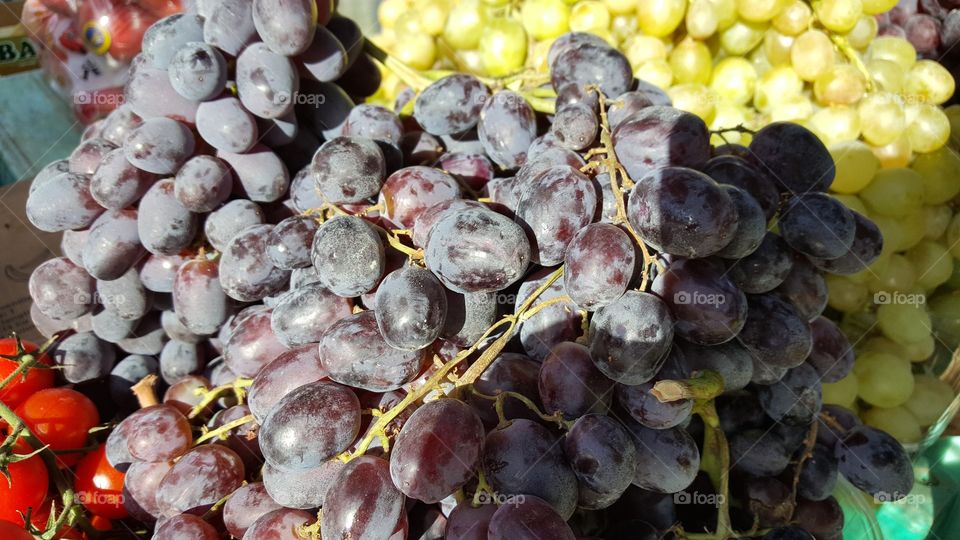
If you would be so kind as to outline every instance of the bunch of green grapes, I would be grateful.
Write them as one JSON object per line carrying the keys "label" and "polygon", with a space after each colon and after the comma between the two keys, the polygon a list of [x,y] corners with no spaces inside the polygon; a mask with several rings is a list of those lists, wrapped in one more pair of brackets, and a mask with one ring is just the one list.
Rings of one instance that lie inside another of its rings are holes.
{"label": "bunch of green grapes", "polygon": [[[936,355],[947,357],[960,346],[960,205],[960,158],[957,139],[936,150],[916,156],[909,164],[901,155],[895,159],[877,154],[863,141],[840,142],[829,146],[837,165],[837,176],[831,188],[837,198],[852,209],[870,217],[880,228],[884,238],[883,254],[870,268],[851,276],[827,276],[830,306],[840,314],[852,341],[859,344],[855,370],[837,383],[824,385],[824,401],[858,409],[866,423],[889,432],[904,442],[918,442],[924,430],[937,420],[955,396],[950,386],[930,374]],[[953,134],[960,134],[960,106],[951,106],[944,111],[954,127]]]}

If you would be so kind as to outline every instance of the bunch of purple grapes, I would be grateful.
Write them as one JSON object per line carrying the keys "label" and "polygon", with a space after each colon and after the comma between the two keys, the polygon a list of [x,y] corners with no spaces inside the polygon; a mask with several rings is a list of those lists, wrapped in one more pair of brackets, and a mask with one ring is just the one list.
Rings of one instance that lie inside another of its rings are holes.
{"label": "bunch of purple grapes", "polygon": [[951,73],[956,75],[960,66],[960,51],[955,50],[960,37],[960,3],[953,0],[902,0],[889,12],[877,15],[878,27],[878,35],[891,35],[907,39],[914,47],[920,56],[936,60],[943,64]]}
{"label": "bunch of purple grapes", "polygon": [[[855,274],[879,257],[883,242],[876,225],[824,193],[834,177],[833,159],[814,134],[795,124],[775,123],[756,133],[750,146],[710,147],[710,132],[698,117],[673,108],[663,92],[633,79],[627,58],[593,35],[573,33],[556,40],[548,55],[557,108],[552,116],[536,112],[520,91],[493,90],[473,76],[452,73],[414,95],[413,117],[359,101],[376,89],[379,74],[354,23],[331,13],[328,1],[233,0],[197,3],[197,11],[161,19],[145,35],[142,54],[134,60],[125,105],[91,128],[70,159],[48,165],[36,178],[26,207],[31,223],[45,231],[63,231],[63,256],[43,263],[30,279],[35,324],[46,334],[73,328],[55,355],[68,382],[107,387],[120,422],[108,437],[107,459],[125,473],[125,504],[133,517],[154,527],[154,539],[293,539],[307,533],[323,539],[655,539],[679,524],[687,530],[717,529],[719,507],[738,530],[769,529],[764,539],[840,538],[844,518],[832,495],[839,473],[863,490],[890,501],[908,494],[914,477],[904,450],[888,435],[860,424],[848,410],[822,406],[820,383],[840,380],[854,364],[850,343],[827,317],[824,273]],[[732,507],[715,503],[728,495],[700,466],[727,449],[705,441],[729,441]],[[710,395],[683,394],[661,401],[655,387],[706,381],[716,386]],[[134,401],[130,387],[152,373],[162,377],[163,399]]]}

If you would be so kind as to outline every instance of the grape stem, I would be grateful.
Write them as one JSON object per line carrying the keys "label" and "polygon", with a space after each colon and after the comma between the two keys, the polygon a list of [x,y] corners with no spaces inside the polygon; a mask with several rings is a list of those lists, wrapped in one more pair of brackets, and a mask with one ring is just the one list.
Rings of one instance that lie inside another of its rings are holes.
{"label": "grape stem", "polygon": [[865,85],[868,92],[873,91],[874,87],[874,83],[869,71],[855,50],[850,44],[845,36],[835,34],[832,32],[826,31],[831,40],[838,49],[855,67],[864,78]]}
{"label": "grape stem", "polygon": [[737,536],[732,529],[729,512],[729,478],[730,460],[728,443],[725,435],[721,428],[713,400],[697,401],[693,411],[700,416],[704,423],[704,433],[703,456],[701,460],[701,468],[710,478],[718,494],[717,506],[718,510],[717,527],[715,533],[706,535],[694,534],[687,535],[692,540],[725,540]]}
{"label": "grape stem", "polygon": [[722,394],[724,386],[724,380],[720,374],[710,369],[695,373],[690,379],[674,380],[663,380],[656,382],[650,393],[661,402],[671,402],[685,399],[710,400]]}
{"label": "grape stem", "polygon": [[194,389],[194,395],[203,396],[200,402],[189,411],[188,419],[193,419],[203,412],[208,406],[216,400],[224,393],[228,391],[233,391],[239,403],[242,404],[246,393],[245,389],[252,385],[254,379],[239,377],[230,383],[218,386],[211,389],[201,388]]}
{"label": "grape stem", "polygon": [[512,391],[500,391],[495,395],[488,395],[480,392],[473,388],[470,391],[475,395],[486,400],[494,401],[495,408],[499,421],[498,427],[504,427],[510,424],[510,420],[505,417],[504,408],[504,403],[508,397],[521,401],[524,405],[538,416],[545,421],[557,424],[560,429],[569,430],[573,423],[565,419],[559,410],[553,414],[548,414],[540,410],[538,406],[531,400],[522,394]]}
{"label": "grape stem", "polygon": [[211,430],[204,429],[203,434],[194,441],[194,446],[200,445],[202,443],[219,437],[222,440],[226,440],[231,430],[242,426],[248,423],[256,423],[255,417],[252,415],[246,415],[242,417],[227,423],[215,429]]}
{"label": "grape stem", "polygon": [[484,472],[478,469],[477,474],[478,484],[473,497],[471,504],[473,507],[477,507],[483,504],[483,494],[485,493],[492,496],[495,492],[491,485],[486,480]]}
{"label": "grape stem", "polygon": [[131,391],[136,397],[140,408],[144,408],[160,404],[155,391],[155,384],[158,378],[157,375],[151,374],[146,376],[137,383],[131,387]]}
{"label": "grape stem", "polygon": [[813,449],[816,443],[819,421],[813,421],[804,441],[804,449],[798,460],[794,473],[792,485],[791,495],[789,500],[792,506],[796,504],[797,491],[804,463],[808,459],[812,456]]}
{"label": "grape stem", "polygon": [[365,52],[370,56],[395,74],[406,84],[418,93],[427,87],[432,82],[418,72],[397,59],[393,57],[370,40],[365,38],[363,46]]}

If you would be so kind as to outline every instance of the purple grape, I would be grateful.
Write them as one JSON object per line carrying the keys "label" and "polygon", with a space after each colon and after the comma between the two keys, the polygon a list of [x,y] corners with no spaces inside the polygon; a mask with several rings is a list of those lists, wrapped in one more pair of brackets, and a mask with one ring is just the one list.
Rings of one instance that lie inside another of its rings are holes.
{"label": "purple grape", "polygon": [[331,82],[339,78],[347,69],[349,59],[346,50],[341,42],[326,28],[322,26],[317,26],[311,44],[296,59],[298,65],[302,67],[301,74],[321,82]]}
{"label": "purple grape", "polygon": [[267,238],[273,226],[267,225],[257,225],[245,229],[232,238],[222,254],[219,265],[219,281],[225,293],[233,299],[246,302],[257,301],[280,291],[289,281],[289,271],[277,268],[267,256]]}
{"label": "purple grape", "polygon": [[822,316],[814,318],[810,323],[813,347],[806,361],[816,370],[822,383],[834,383],[846,377],[853,368],[855,358],[853,347],[846,336],[834,322]]}
{"label": "purple grape", "polygon": [[103,214],[93,223],[83,245],[82,256],[85,269],[95,278],[103,280],[117,279],[125,273],[144,255],[145,251],[141,244],[137,230],[137,212],[134,208],[116,211],[109,211]]}
{"label": "purple grape", "polygon": [[790,368],[800,365],[807,357],[812,347],[812,338],[809,324],[790,304],[773,295],[748,295],[748,314],[747,321],[737,340],[750,351],[755,360],[755,374],[758,363],[780,368]]}
{"label": "purple grape", "polygon": [[470,75],[457,73],[443,78],[431,84],[419,94],[414,105],[414,117],[424,130],[434,135],[450,135],[464,132],[477,125],[480,118],[480,112],[485,102],[490,96],[490,91],[477,79]]}
{"label": "purple grape", "polygon": [[317,5],[315,0],[253,0],[253,19],[257,32],[261,39],[272,51],[285,56],[294,56],[307,50],[313,39],[315,29],[317,25]]}
{"label": "purple grape", "polygon": [[413,228],[416,219],[423,211],[439,203],[460,198],[460,188],[455,179],[441,170],[423,166],[413,166],[398,170],[388,177],[380,190],[379,203],[383,208],[383,217],[402,228]]}
{"label": "purple grape", "polygon": [[477,127],[478,137],[486,153],[494,163],[504,169],[516,169],[526,161],[527,150],[537,135],[537,126],[535,114],[532,108],[522,96],[510,90],[502,90],[486,100],[479,112],[480,118]]}
{"label": "purple grape", "polygon": [[143,119],[167,117],[189,123],[194,124],[199,103],[182,97],[172,87],[166,70],[154,67],[142,54],[134,58],[131,67],[128,81],[124,89],[124,99],[134,113]]}
{"label": "purple grape", "polygon": [[385,271],[386,260],[383,242],[374,227],[359,217],[351,216],[337,216],[323,224],[315,235],[312,250],[313,264],[322,283],[335,294],[345,297],[355,297],[374,289],[380,281]]}
{"label": "purple grape", "polygon": [[122,149],[117,148],[104,157],[96,171],[91,178],[89,186],[91,196],[98,203],[108,209],[119,210],[131,205],[141,198],[157,179],[155,175],[138,169],[127,160]]}
{"label": "purple grape", "polygon": [[108,375],[115,362],[115,352],[113,347],[90,332],[85,332],[72,335],[59,344],[53,355],[66,380],[71,383],[79,383],[101,378]]}
{"label": "purple grape", "polygon": [[776,294],[789,301],[806,320],[813,321],[825,310],[828,302],[828,292],[826,283],[823,275],[806,257],[796,256],[794,260],[790,271],[787,275],[782,284],[775,289]]}
{"label": "purple grape", "polygon": [[177,173],[174,182],[174,194],[180,204],[192,212],[199,213],[210,212],[228,199],[233,186],[233,175],[224,163],[212,156],[200,155],[192,158],[185,163]]}
{"label": "purple grape", "polygon": [[220,285],[218,263],[210,260],[193,259],[182,264],[177,271],[173,286],[173,305],[180,322],[191,332],[201,335],[214,334],[227,319],[230,310],[228,299]]}
{"label": "purple grape", "polygon": [[491,540],[538,540],[548,538],[552,540],[575,540],[575,535],[562,516],[546,501],[538,497],[530,495],[523,495],[522,501],[518,499],[516,503],[505,504],[499,507],[490,519],[488,527],[489,532],[487,538]]}
{"label": "purple grape", "polygon": [[226,61],[220,52],[212,46],[202,42],[189,42],[179,49],[170,61],[168,68],[171,86],[183,97],[190,100],[203,101],[213,98],[220,94],[225,87],[228,72]]}
{"label": "purple grape", "polygon": [[223,521],[228,532],[236,538],[242,538],[248,528],[252,525],[262,516],[275,510],[282,508],[278,503],[274,502],[268,494],[263,482],[253,482],[236,489],[228,500],[223,504]]}
{"label": "purple grape", "polygon": [[177,514],[168,518],[160,523],[155,532],[153,538],[155,540],[184,540],[188,539],[197,540],[215,540],[219,537],[215,528],[200,517],[190,514]]}
{"label": "purple grape", "polygon": [[588,414],[606,414],[609,409],[612,397],[613,384],[592,362],[588,348],[575,342],[565,342],[554,346],[549,355],[543,362],[539,370],[539,396],[543,403],[545,412],[551,413],[560,411],[566,419],[576,419]]}
{"label": "purple grape", "polygon": [[91,225],[104,210],[92,197],[89,189],[90,181],[88,176],[69,172],[59,174],[44,182],[28,195],[26,203],[26,215],[31,224],[42,231],[51,232],[82,229]]}
{"label": "purple grape", "polygon": [[614,381],[629,385],[641,384],[653,378],[665,361],[674,337],[674,322],[665,303],[653,294],[634,291],[629,291],[618,300],[596,311],[590,323],[588,342],[592,359],[600,370]]}
{"label": "purple grape", "polygon": [[392,347],[403,350],[418,350],[427,347],[439,336],[445,321],[447,310],[445,289],[434,275],[428,270],[414,266],[406,266],[387,275],[378,287],[375,304],[376,319],[383,339]]}
{"label": "purple grape", "polygon": [[851,211],[834,198],[822,193],[810,193],[798,196],[792,199],[781,213],[779,224],[782,237],[794,250],[812,257],[822,259],[835,259],[849,252],[854,238],[856,224]]}
{"label": "purple grape", "polygon": [[249,112],[261,118],[275,118],[285,115],[293,108],[295,95],[299,88],[299,79],[295,68],[291,60],[273,51],[264,43],[253,43],[244,49],[237,58],[236,67],[236,83],[240,100]]}
{"label": "purple grape", "polygon": [[137,226],[141,243],[153,255],[174,255],[190,245],[196,235],[198,217],[182,206],[175,197],[175,181],[171,177],[155,183],[143,197],[139,209]]}
{"label": "purple grape", "polygon": [[[538,312],[536,316],[525,321],[520,330],[520,341],[525,352],[537,361],[542,361],[549,355],[552,348],[559,343],[576,340],[583,331],[582,316],[575,304],[569,301],[562,301],[549,306]],[[548,268],[529,276],[521,285],[516,295],[515,310],[519,310],[533,292],[545,283],[549,273]],[[532,310],[541,303],[564,295],[564,287],[558,279],[540,295],[531,305]]]}
{"label": "purple grape", "polygon": [[216,2],[209,2],[209,12],[204,14],[203,33],[203,40],[208,43],[218,48],[228,55],[237,56],[249,44],[256,40],[257,35],[252,15],[252,0],[220,0]]}
{"label": "purple grape", "polygon": [[552,61],[548,59],[552,84],[555,90],[570,84],[575,84],[582,87],[591,84],[596,84],[604,94],[610,97],[619,96],[631,88],[633,80],[632,70],[625,55],[604,42],[584,41],[574,46],[559,47],[555,49],[551,46],[551,51],[557,51]]}
{"label": "purple grape", "polygon": [[217,151],[217,156],[231,167],[247,198],[257,202],[275,202],[285,195],[289,186],[289,174],[285,165],[273,151],[260,144],[256,144],[246,152],[241,154],[222,151]]}
{"label": "purple grape", "polygon": [[595,414],[588,414],[575,422],[565,437],[563,450],[575,473],[579,484],[579,508],[599,509],[608,507],[618,500],[630,485],[636,474],[637,462],[637,450],[629,432],[616,421],[606,416]]}
{"label": "purple grape", "polygon": [[618,403],[629,413],[631,417],[645,427],[656,429],[666,429],[680,425],[690,417],[693,407],[693,399],[682,399],[674,401],[662,402],[650,392],[659,380],[677,380],[689,378],[691,370],[686,361],[686,357],[680,347],[674,346],[663,366],[654,378],[649,382],[634,386],[616,385],[616,394]]}
{"label": "purple grape", "polygon": [[767,232],[758,248],[744,258],[729,262],[727,275],[745,292],[751,294],[758,294],[770,292],[782,284],[790,274],[795,256],[789,245],[778,235],[772,232]]}
{"label": "purple grape", "polygon": [[334,294],[319,283],[312,283],[297,289],[293,289],[279,297],[271,318],[271,326],[275,335],[284,345],[292,347],[319,342],[325,332],[333,323],[352,314],[352,302]]}
{"label": "purple grape", "polygon": [[70,155],[68,165],[68,171],[75,174],[90,175],[94,173],[105,155],[117,148],[117,146],[110,142],[100,138],[96,138],[81,142],[73,151]]}
{"label": "purple grape", "polygon": [[234,326],[225,345],[224,354],[225,363],[237,376],[250,377],[256,376],[260,369],[268,364],[288,350],[276,337],[272,330],[271,323],[272,310],[261,306],[256,311],[245,314],[241,312],[234,320]]}
{"label": "purple grape", "polygon": [[874,222],[858,213],[852,212],[855,223],[855,231],[853,241],[848,251],[837,259],[826,260],[811,258],[810,260],[817,268],[833,274],[846,275],[854,274],[864,270],[879,258],[885,245],[881,232]]}
{"label": "purple grape", "polygon": [[[778,211],[780,199],[777,187],[767,175],[763,173],[748,160],[734,155],[720,155],[710,159],[703,168],[704,172],[720,184],[733,186],[742,190],[753,197],[762,209],[766,220],[770,220]],[[721,251],[719,255],[735,258]],[[747,148],[744,152],[750,152]]]}
{"label": "purple grape", "polygon": [[94,301],[95,281],[84,269],[61,257],[48,260],[39,265],[32,273],[29,279],[28,287],[31,299],[41,312],[48,317],[59,320],[75,319],[91,311]]}
{"label": "purple grape", "polygon": [[403,134],[403,127],[397,115],[385,107],[367,104],[358,104],[350,113],[343,128],[343,136],[354,137],[362,137],[376,141],[388,142],[394,145],[398,145]]}
{"label": "purple grape", "polygon": [[193,134],[184,124],[168,118],[150,118],[132,130],[125,140],[123,147],[124,155],[130,163],[140,169],[150,173],[170,175],[175,173],[194,152],[195,146]]}
{"label": "purple grape", "polygon": [[872,495],[880,501],[898,501],[909,494],[914,483],[914,472],[908,456],[902,446],[891,436],[879,430],[866,426],[857,426],[848,431],[835,445],[835,454],[838,460],[840,473],[856,487]]}
{"label": "purple grape", "polygon": [[254,117],[244,109],[240,101],[233,97],[224,97],[200,104],[196,113],[196,127],[201,138],[210,145],[219,151],[237,153],[245,152],[254,146],[258,140],[258,128]]}
{"label": "purple grape", "polygon": [[163,514],[169,517],[184,512],[202,513],[215,503],[241,486],[245,475],[245,469],[242,461],[236,453],[223,445],[205,445],[192,449],[181,457],[167,473],[160,483],[157,493],[157,502]]}
{"label": "purple grape", "polygon": [[351,461],[340,471],[334,483],[341,488],[328,491],[322,506],[324,510],[321,521],[322,540],[331,540],[343,538],[354,538],[358,540],[389,538],[396,529],[398,521],[404,520],[404,505],[405,497],[394,486],[391,480],[388,461],[380,458],[367,456],[362,456]]}
{"label": "purple grape", "polygon": [[376,196],[380,191],[386,172],[384,157],[380,148],[373,140],[362,137],[350,137],[345,136],[332,139],[323,144],[313,158],[310,167],[315,179],[317,188],[325,200],[334,204],[351,203],[359,203]]}
{"label": "purple grape", "polygon": [[625,119],[613,130],[612,138],[617,156],[630,176],[637,181],[642,178],[663,167],[685,167],[700,169],[710,157],[709,133],[703,121],[695,115],[666,106],[652,106],[644,108]]}
{"label": "purple grape", "polygon": [[589,147],[596,139],[599,127],[599,120],[594,109],[582,104],[566,105],[557,111],[550,131],[555,137],[558,143],[567,148],[574,150],[583,150]]}
{"label": "purple grape", "polygon": [[638,464],[633,484],[647,490],[663,493],[676,493],[686,489],[693,481],[700,466],[700,453],[694,440],[683,428],[677,427],[659,430],[646,428],[635,422],[627,420],[626,426],[633,436],[637,448]]}
{"label": "purple grape", "polygon": [[517,209],[517,216],[527,228],[531,243],[531,260],[546,267],[562,263],[568,245],[576,233],[591,222],[596,212],[597,202],[596,189],[583,173],[569,166],[557,166],[545,170],[536,176],[525,190]]}
{"label": "purple grape", "polygon": [[748,350],[737,341],[733,340],[722,344],[707,346],[684,342],[678,342],[685,356],[685,363],[691,371],[699,371],[710,370],[719,374],[723,380],[723,388],[725,392],[735,391],[746,387],[752,380],[754,372],[754,359]]}
{"label": "purple grape", "polygon": [[684,339],[703,345],[713,345],[729,341],[739,333],[746,321],[747,313],[747,297],[725,273],[723,266],[712,261],[693,259],[676,259],[667,266],[666,271],[658,275],[651,285],[651,292],[655,293],[666,303],[674,317],[676,334]]}
{"label": "purple grape", "polygon": [[[782,192],[800,194],[811,191],[818,192],[825,192],[834,179],[836,170],[833,159],[820,139],[808,129],[798,124],[783,122],[773,122],[755,133],[749,148],[761,171],[769,175],[776,183]],[[788,146],[782,143],[786,140],[792,141]]]}
{"label": "purple grape", "polygon": [[122,145],[129,132],[141,123],[142,119],[134,113],[131,107],[126,104],[122,104],[107,115],[101,126],[101,137],[118,146]]}
{"label": "purple grape", "polygon": [[285,396],[295,389],[306,384],[321,380],[326,379],[328,374],[320,360],[318,347],[314,344],[309,344],[284,352],[258,372],[248,392],[248,404],[257,421],[261,423],[273,406]]}

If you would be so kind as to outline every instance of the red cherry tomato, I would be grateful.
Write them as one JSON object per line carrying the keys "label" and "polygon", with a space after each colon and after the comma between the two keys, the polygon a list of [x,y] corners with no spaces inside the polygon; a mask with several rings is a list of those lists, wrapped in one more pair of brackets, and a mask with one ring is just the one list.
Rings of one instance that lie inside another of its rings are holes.
{"label": "red cherry tomato", "polygon": [[[99,414],[93,402],[81,393],[67,388],[49,388],[35,393],[26,399],[15,411],[38,439],[55,451],[81,448],[87,444],[88,431],[99,423]],[[66,454],[58,456],[59,463],[70,465],[77,463],[82,456],[78,454]]]}
{"label": "red cherry tomato", "polygon": [[[0,390],[0,400],[10,408],[16,408],[30,395],[40,390],[52,387],[54,382],[54,371],[47,369],[29,369],[25,378],[21,375],[17,377]],[[0,380],[4,379],[19,367],[19,362],[0,357]],[[16,340],[12,338],[2,338],[0,342],[0,355],[13,356],[17,354],[17,347]],[[25,352],[30,353],[37,351],[39,346],[29,341],[21,341]],[[45,355],[39,359],[38,364],[51,365],[50,358]]]}
{"label": "red cherry tomato", "polygon": [[[5,520],[17,524],[22,523],[22,519],[18,512],[26,513],[28,508],[39,509],[44,501],[48,490],[48,472],[42,460],[38,455],[25,460],[9,464],[8,469],[10,476],[10,483],[0,475],[0,520]],[[12,450],[17,454],[29,454],[32,450],[31,446],[23,440],[18,440]],[[9,538],[0,531],[0,538]]]}
{"label": "red cherry tomato", "polygon": [[24,528],[12,522],[4,520],[0,520],[0,538],[7,540],[34,540],[33,536],[28,533]]}
{"label": "red cherry tomato", "polygon": [[97,449],[87,454],[80,462],[76,468],[75,490],[81,503],[92,513],[110,519],[121,519],[128,516],[123,504],[122,489],[125,475],[110,465],[105,455],[105,445],[101,444]]}

